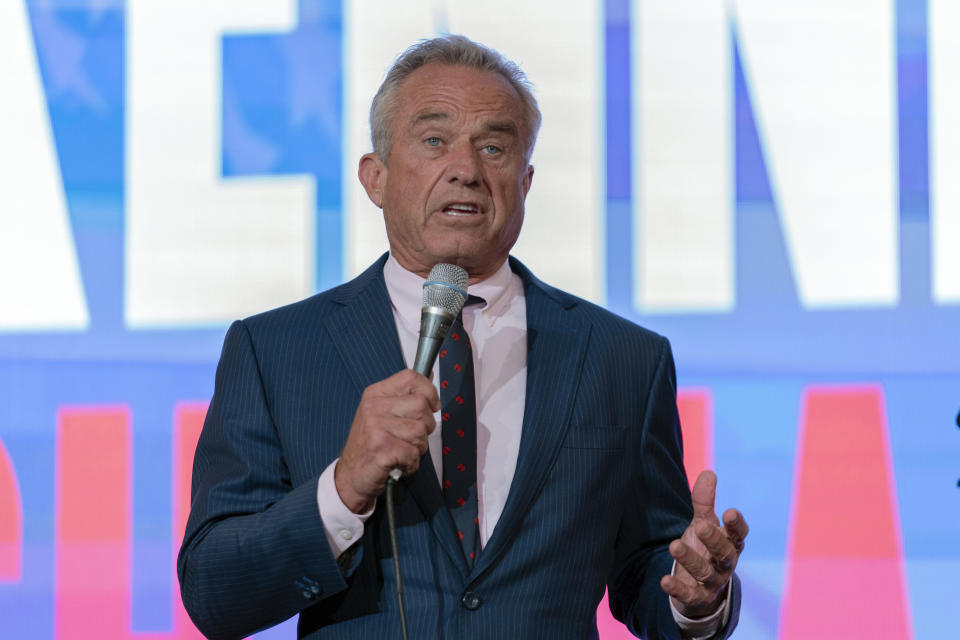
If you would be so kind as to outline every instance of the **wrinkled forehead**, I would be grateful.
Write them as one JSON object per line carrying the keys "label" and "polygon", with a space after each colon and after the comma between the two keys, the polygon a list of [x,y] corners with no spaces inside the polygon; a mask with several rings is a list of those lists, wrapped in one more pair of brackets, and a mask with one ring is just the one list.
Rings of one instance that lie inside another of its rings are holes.
{"label": "wrinkled forehead", "polygon": [[403,127],[413,127],[426,123],[444,123],[467,117],[478,119],[487,130],[521,136],[524,123],[524,106],[521,97],[509,80],[496,72],[467,67],[432,63],[424,66],[411,73],[398,87],[396,113],[401,121],[394,124]]}

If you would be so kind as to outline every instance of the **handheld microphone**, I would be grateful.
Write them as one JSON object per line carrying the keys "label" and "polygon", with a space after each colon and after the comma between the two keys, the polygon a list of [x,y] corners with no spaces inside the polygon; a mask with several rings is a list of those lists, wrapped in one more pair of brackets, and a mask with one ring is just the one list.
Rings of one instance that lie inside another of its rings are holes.
{"label": "handheld microphone", "polygon": [[[412,369],[428,378],[432,376],[432,368],[445,338],[451,325],[465,304],[469,279],[467,271],[457,265],[438,263],[431,270],[423,288],[420,336]],[[393,468],[389,475],[396,483],[402,475],[401,468]]]}

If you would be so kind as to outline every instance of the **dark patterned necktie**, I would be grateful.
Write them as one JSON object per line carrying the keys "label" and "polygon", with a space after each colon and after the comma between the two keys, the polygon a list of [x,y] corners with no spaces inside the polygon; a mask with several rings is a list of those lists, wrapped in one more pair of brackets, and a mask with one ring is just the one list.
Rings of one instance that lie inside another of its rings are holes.
{"label": "dark patterned necktie", "polygon": [[[439,369],[441,408],[441,428],[443,451],[443,492],[446,504],[452,516],[468,565],[472,566],[479,549],[477,482],[477,446],[476,403],[473,360],[470,341],[463,327],[459,314],[451,327],[439,353]],[[468,305],[482,300],[471,296]]]}

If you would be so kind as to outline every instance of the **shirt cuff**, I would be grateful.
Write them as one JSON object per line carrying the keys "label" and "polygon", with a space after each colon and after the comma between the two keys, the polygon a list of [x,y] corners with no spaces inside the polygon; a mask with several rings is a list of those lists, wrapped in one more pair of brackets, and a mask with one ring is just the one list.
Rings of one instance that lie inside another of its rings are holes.
{"label": "shirt cuff", "polygon": [[363,514],[354,514],[343,502],[336,488],[334,474],[339,458],[336,458],[321,474],[318,481],[317,496],[318,508],[330,549],[335,558],[339,559],[343,553],[363,536],[365,522],[373,513],[375,506]]}
{"label": "shirt cuff", "polygon": [[[732,577],[727,584],[723,605],[711,615],[701,618],[689,618],[680,613],[673,604],[672,598],[668,597],[672,614],[684,640],[707,640],[713,637],[729,622],[731,601]],[[670,574],[675,574],[676,560]]]}

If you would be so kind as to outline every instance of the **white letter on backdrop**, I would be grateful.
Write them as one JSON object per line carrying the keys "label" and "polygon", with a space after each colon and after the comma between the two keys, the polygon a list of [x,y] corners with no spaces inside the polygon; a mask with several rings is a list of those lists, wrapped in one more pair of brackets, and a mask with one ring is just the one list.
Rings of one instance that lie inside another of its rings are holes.
{"label": "white letter on backdrop", "polygon": [[928,17],[929,31],[929,88],[930,204],[930,233],[933,299],[940,304],[960,304],[960,177],[960,84],[957,80],[960,75],[960,43],[954,33],[960,25],[960,4],[952,0],[930,0]]}
{"label": "white letter on backdrop", "polygon": [[221,38],[223,34],[277,32],[293,29],[298,21],[295,0],[220,0],[213,2],[129,0],[126,11],[127,89],[126,163],[127,215],[125,316],[128,325],[137,327],[216,324],[309,295],[313,288],[315,184],[311,176],[221,177]]}
{"label": "white letter on backdrop", "polygon": [[635,299],[639,310],[646,312],[731,311],[735,302],[734,278],[733,195],[732,46],[724,3],[711,0],[676,2],[669,0],[637,1],[634,6],[633,62],[634,132],[633,157],[635,228]]}
{"label": "white letter on backdrop", "polygon": [[893,8],[889,2],[811,0],[771,3],[761,0],[730,0],[731,15],[720,2],[676,3],[660,0],[637,3],[635,84],[638,119],[635,169],[637,190],[637,304],[644,311],[722,311],[734,305],[733,232],[733,144],[730,110],[733,88],[728,19],[733,17],[760,135],[801,303],[808,308],[891,305],[898,301],[898,233]]}
{"label": "white letter on backdrop", "polygon": [[3,116],[0,120],[0,244],[0,331],[86,329],[89,320],[66,203],[62,180],[25,2],[0,2],[0,76],[3,80]]}
{"label": "white letter on backdrop", "polygon": [[894,6],[891,0],[796,0],[774,3],[763,0],[734,0],[736,24],[751,98],[801,302],[806,308],[893,306],[899,301],[899,239]]}

